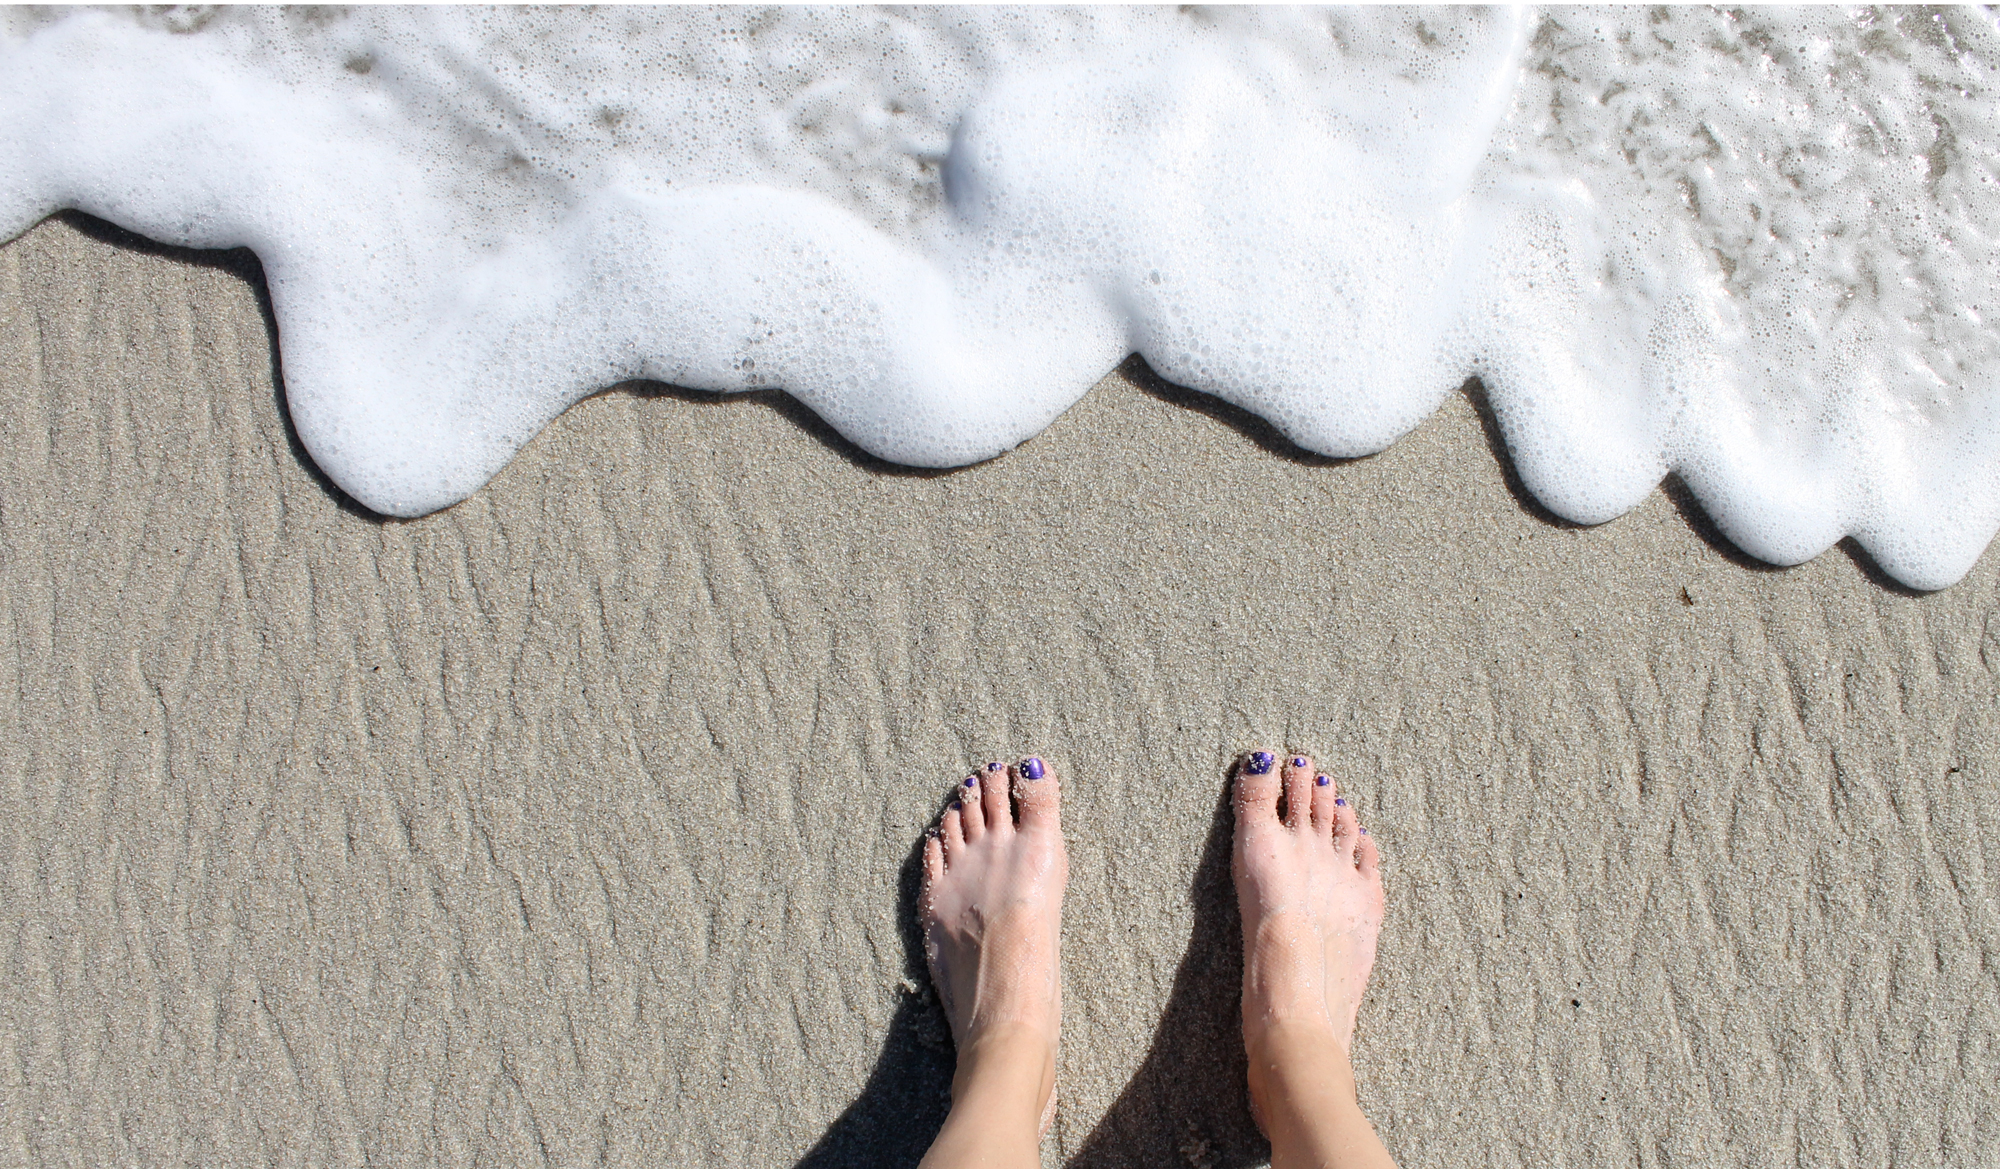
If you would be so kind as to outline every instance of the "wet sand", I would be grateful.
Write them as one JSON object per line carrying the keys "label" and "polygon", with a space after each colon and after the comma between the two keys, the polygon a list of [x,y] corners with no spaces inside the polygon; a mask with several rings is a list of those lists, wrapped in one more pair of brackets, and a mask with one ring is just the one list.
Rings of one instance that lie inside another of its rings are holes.
{"label": "wet sand", "polygon": [[1040,752],[1064,773],[1071,858],[1061,1110],[1044,1152],[1051,1166],[1242,1166],[1262,1161],[1241,1085],[1224,769],[1244,749],[1307,750],[1327,760],[1385,846],[1390,916],[1355,1055],[1364,1104],[1404,1165],[1991,1165],[2000,1153],[2000,557],[1941,594],[1909,595],[1842,550],[1782,572],[1735,555],[1671,489],[1600,529],[1555,523],[1513,490],[1470,393],[1380,457],[1343,463],[1304,456],[1254,420],[1125,367],[1020,451],[956,473],[915,473],[867,460],[781,395],[725,400],[649,386],[615,391],[572,409],[472,500],[428,519],[383,523],[340,499],[289,436],[253,260],[162,249],[69,217],[0,248],[0,882],[7,994],[0,997],[0,1160],[8,1164],[912,1165],[942,1116],[951,1054],[912,933],[913,848],[954,778],[978,761]]}

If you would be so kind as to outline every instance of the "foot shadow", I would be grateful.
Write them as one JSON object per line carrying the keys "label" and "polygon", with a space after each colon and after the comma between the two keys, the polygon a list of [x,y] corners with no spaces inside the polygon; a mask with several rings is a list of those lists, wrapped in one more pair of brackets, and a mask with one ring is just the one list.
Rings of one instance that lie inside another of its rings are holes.
{"label": "foot shadow", "polygon": [[1195,923],[1147,1056],[1135,1076],[1068,1163],[1069,1169],[1118,1169],[1122,1167],[1194,1166],[1198,1169],[1230,1169],[1268,1163],[1271,1150],[1251,1118],[1240,1019],[1242,953],[1240,921],[1231,869],[1234,821],[1228,785],[1219,799],[1212,827],[1190,886]]}
{"label": "foot shadow", "polygon": [[920,836],[899,870],[897,919],[904,950],[904,985],[920,988],[902,995],[877,1062],[859,1096],[796,1165],[796,1169],[893,1169],[917,1165],[941,1128],[948,1111],[955,1057],[947,1022],[930,985],[918,915],[924,838]]}

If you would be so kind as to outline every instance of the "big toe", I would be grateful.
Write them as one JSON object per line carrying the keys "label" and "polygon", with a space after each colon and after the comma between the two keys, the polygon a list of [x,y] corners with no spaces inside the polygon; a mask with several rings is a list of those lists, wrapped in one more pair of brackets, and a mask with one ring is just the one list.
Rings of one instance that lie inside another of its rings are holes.
{"label": "big toe", "polygon": [[1236,776],[1236,812],[1238,824],[1243,825],[1258,821],[1276,821],[1278,799],[1281,789],[1281,780],[1276,768],[1276,759],[1269,751],[1252,751],[1238,762]]}
{"label": "big toe", "polygon": [[1060,832],[1060,788],[1054,769],[1037,756],[1020,760],[1013,770],[1013,787],[1019,826],[1024,832]]}

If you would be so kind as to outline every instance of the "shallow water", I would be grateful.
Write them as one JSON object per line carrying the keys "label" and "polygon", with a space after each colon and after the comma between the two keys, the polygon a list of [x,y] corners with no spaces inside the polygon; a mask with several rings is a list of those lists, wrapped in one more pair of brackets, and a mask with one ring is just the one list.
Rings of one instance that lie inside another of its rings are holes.
{"label": "shallow water", "polygon": [[1306,449],[1342,457],[1382,450],[1472,375],[1482,379],[1524,484],[1556,514],[1588,523],[1616,517],[1677,471],[1732,540],[1759,558],[1793,564],[1852,534],[1901,581],[1936,588],[1960,578],[2000,526],[2000,432],[1987,304],[1995,302],[1996,19],[1986,12],[1570,10],[958,10],[415,10],[10,14],[0,40],[0,238],[71,206],[174,245],[255,248],[269,278],[294,423],[315,461],[355,499],[384,514],[421,515],[473,493],[548,421],[584,395],[633,377],[722,391],[782,386],[867,451],[908,464],[951,467],[997,455],[1040,431],[1129,351],[1166,377],[1256,411]]}

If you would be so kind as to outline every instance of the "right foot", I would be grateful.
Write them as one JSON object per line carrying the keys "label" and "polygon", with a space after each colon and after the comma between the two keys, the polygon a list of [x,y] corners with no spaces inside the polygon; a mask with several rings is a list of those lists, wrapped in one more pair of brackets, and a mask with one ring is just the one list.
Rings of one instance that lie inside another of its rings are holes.
{"label": "right foot", "polygon": [[945,1008],[963,1069],[969,1052],[986,1042],[1025,1043],[1042,1048],[1047,1071],[1038,1109],[1045,1123],[1052,1103],[1054,1056],[1060,1021],[1059,932],[1067,863],[1059,824],[1059,790],[1055,775],[1040,759],[1027,759],[1012,769],[991,763],[961,783],[961,794],[926,844],[920,913],[932,982]]}
{"label": "right foot", "polygon": [[1277,1032],[1310,1039],[1321,1035],[1347,1056],[1362,995],[1372,968],[1384,907],[1377,848],[1329,777],[1317,771],[1309,757],[1295,756],[1281,762],[1265,752],[1255,752],[1239,765],[1236,779],[1233,869],[1243,929],[1244,955],[1242,1006],[1245,1043],[1253,1051]]}

